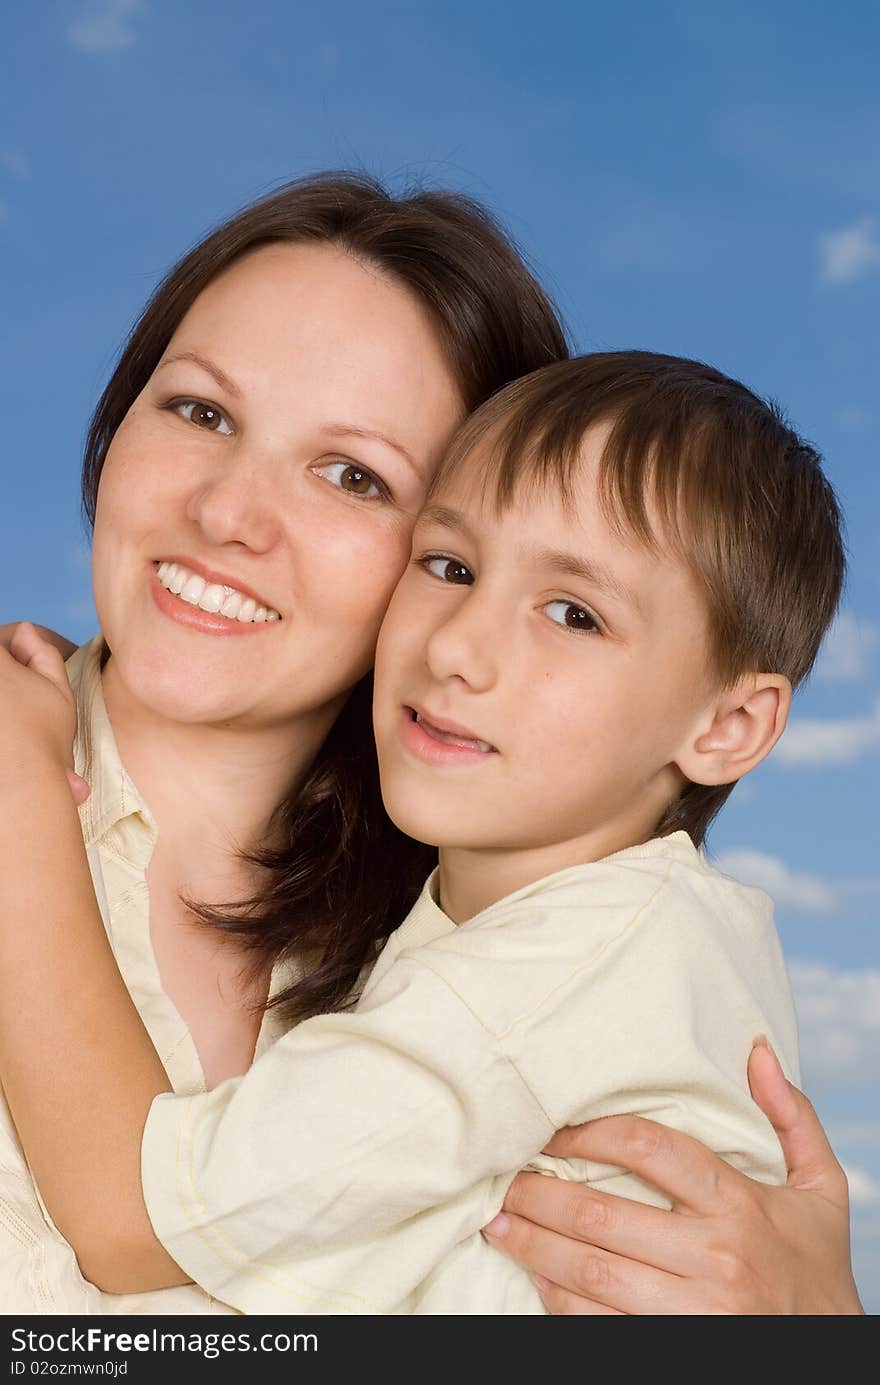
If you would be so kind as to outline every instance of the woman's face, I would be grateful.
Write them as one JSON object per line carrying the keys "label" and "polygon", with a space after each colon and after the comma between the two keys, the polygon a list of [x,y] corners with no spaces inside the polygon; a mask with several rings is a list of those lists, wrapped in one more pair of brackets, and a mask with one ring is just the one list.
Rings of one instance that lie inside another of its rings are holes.
{"label": "woman's face", "polygon": [[109,448],[100,484],[94,536],[93,568],[96,606],[118,679],[155,713],[178,721],[253,727],[270,726],[329,707],[369,669],[383,612],[408,557],[411,532],[429,478],[465,408],[430,315],[409,292],[376,269],[331,246],[274,244],[251,253],[212,282],[185,316],[150,380],[127,414]]}

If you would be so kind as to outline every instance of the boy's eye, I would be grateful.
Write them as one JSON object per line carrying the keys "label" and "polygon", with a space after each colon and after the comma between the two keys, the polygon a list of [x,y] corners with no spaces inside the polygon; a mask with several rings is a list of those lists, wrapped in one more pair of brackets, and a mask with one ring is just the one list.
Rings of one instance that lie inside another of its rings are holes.
{"label": "boy's eye", "polygon": [[178,415],[202,429],[217,432],[223,435],[231,435],[233,430],[224,414],[215,406],[205,401],[186,399],[173,402],[171,407]]}
{"label": "boy's eye", "polygon": [[474,578],[469,569],[458,560],[440,555],[430,555],[420,560],[420,565],[432,575],[447,583],[466,585],[473,585]]}
{"label": "boy's eye", "polygon": [[599,628],[597,621],[587,609],[570,601],[560,600],[548,602],[544,609],[551,620],[572,630],[587,633],[598,632]]}
{"label": "boy's eye", "polygon": [[360,498],[373,499],[390,499],[390,494],[384,483],[370,471],[356,463],[343,460],[336,460],[314,468],[315,473],[346,493]]}

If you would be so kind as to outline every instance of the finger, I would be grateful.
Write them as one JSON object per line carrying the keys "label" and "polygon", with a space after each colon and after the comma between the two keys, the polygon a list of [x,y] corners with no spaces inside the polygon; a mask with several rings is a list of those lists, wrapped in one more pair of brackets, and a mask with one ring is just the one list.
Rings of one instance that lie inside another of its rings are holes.
{"label": "finger", "polygon": [[562,1256],[565,1241],[581,1241],[677,1274],[699,1274],[704,1260],[704,1226],[697,1218],[676,1216],[671,1212],[595,1189],[579,1183],[534,1173],[520,1173],[510,1186],[503,1207],[506,1212],[516,1214],[557,1234],[564,1241],[558,1253]]}
{"label": "finger", "polygon": [[536,1276],[535,1281],[543,1305],[551,1315],[624,1315],[619,1310],[573,1294],[567,1290],[546,1280],[540,1281]]}
{"label": "finger", "polygon": [[748,1078],[753,1097],[772,1124],[780,1141],[787,1165],[789,1186],[816,1189],[831,1195],[840,1194],[845,1184],[845,1177],[812,1105],[802,1092],[786,1080],[777,1056],[766,1041],[758,1041],[753,1047],[748,1066]]}
{"label": "finger", "polygon": [[588,1159],[623,1167],[672,1197],[679,1210],[688,1210],[705,1215],[718,1214],[727,1208],[743,1176],[693,1137],[642,1117],[621,1115],[602,1118],[557,1132],[544,1152],[561,1157]]}
{"label": "finger", "polygon": [[46,642],[29,622],[21,622],[17,628],[11,640],[10,651],[18,662],[38,673],[59,688],[66,696],[70,697],[70,686],[63,660],[58,650]]}
{"label": "finger", "polygon": [[67,770],[66,775],[71,791],[76,806],[80,806],[87,800],[90,795],[90,785],[80,776],[71,770]]}
{"label": "finger", "polygon": [[500,1238],[493,1233],[492,1224],[482,1231],[487,1240],[523,1266],[571,1293],[623,1313],[660,1314],[685,1314],[692,1299],[689,1280],[604,1250],[559,1236],[518,1216],[508,1216],[506,1234]]}
{"label": "finger", "polygon": [[[40,636],[59,649],[64,659],[68,658],[76,651],[77,645],[45,626],[36,625],[32,628],[37,630]],[[13,638],[21,623],[22,622],[11,622],[0,625],[0,649],[9,650]]]}

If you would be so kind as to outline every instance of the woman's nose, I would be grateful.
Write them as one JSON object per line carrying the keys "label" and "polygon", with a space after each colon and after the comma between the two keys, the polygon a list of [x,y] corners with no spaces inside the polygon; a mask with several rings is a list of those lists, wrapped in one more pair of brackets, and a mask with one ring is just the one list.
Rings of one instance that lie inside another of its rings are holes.
{"label": "woman's nose", "polygon": [[496,631],[490,599],[472,587],[452,614],[431,634],[426,647],[426,662],[431,673],[437,680],[459,679],[473,691],[488,691],[495,683],[498,669]]}
{"label": "woman's nose", "polygon": [[272,484],[271,467],[256,464],[252,459],[239,457],[230,459],[203,478],[190,497],[187,506],[188,516],[200,529],[208,543],[219,546],[232,543],[238,543],[256,552],[266,552],[274,546],[279,537],[281,528],[277,486]]}

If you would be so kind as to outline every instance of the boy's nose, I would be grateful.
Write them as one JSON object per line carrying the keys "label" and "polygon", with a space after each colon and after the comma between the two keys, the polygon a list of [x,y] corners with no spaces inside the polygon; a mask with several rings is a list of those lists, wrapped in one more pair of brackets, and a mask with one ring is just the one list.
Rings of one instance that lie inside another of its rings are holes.
{"label": "boy's nose", "polygon": [[264,468],[242,459],[229,462],[211,472],[193,492],[187,506],[188,517],[199,527],[208,543],[219,546],[238,543],[256,552],[266,552],[274,546],[280,534],[280,520],[277,487],[273,486]]}
{"label": "boy's nose", "polygon": [[475,692],[487,691],[493,687],[497,676],[497,663],[489,603],[472,589],[450,617],[433,632],[426,645],[426,662],[431,673],[437,680],[459,679]]}

